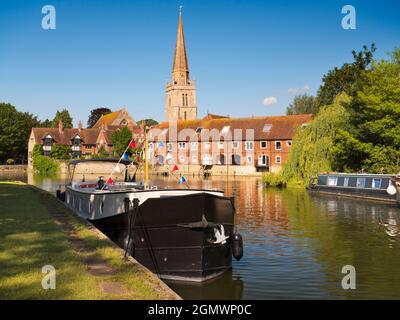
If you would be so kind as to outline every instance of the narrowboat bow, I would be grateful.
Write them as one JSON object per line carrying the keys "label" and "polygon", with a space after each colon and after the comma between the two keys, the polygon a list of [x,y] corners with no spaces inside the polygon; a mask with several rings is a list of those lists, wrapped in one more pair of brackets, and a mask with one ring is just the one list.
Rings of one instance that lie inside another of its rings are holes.
{"label": "narrowboat bow", "polygon": [[[72,161],[70,165],[71,179],[64,193],[58,192],[59,197],[65,200],[66,205],[80,216],[88,220],[97,228],[142,264],[162,278],[166,279],[190,281],[203,281],[216,277],[232,267],[232,254],[239,260],[243,254],[242,237],[235,232],[234,218],[235,217],[234,197],[225,197],[222,191],[212,190],[180,189],[164,189],[136,182],[129,176],[129,167],[134,165],[130,161],[106,159]],[[101,179],[97,182],[73,182],[73,175],[76,166],[83,162],[88,163],[92,161],[101,161],[114,162],[125,167],[125,181],[108,184]]]}

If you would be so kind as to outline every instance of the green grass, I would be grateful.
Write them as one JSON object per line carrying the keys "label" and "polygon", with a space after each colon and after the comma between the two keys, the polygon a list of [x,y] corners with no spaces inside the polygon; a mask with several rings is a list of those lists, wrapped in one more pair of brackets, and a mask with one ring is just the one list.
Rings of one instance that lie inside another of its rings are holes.
{"label": "green grass", "polygon": [[[111,275],[103,276],[93,276],[87,270],[87,266],[83,263],[82,254],[77,253],[65,233],[60,228],[39,199],[39,191],[29,186],[18,183],[0,183],[0,299],[149,299],[172,299],[176,297],[166,290],[155,276],[142,268],[123,261],[122,253],[108,239],[100,239],[94,232],[90,230],[66,208],[53,197],[46,194],[46,201],[53,201],[58,210],[68,213],[68,220],[73,225],[75,233],[82,239],[87,247],[94,251],[89,254],[101,257],[106,260],[109,265],[115,268],[117,272]],[[53,265],[56,270],[56,290],[46,290],[42,288],[41,282],[44,276],[41,271],[44,265]],[[99,284],[105,281],[115,281],[121,283],[129,292],[122,296],[103,292]]]}

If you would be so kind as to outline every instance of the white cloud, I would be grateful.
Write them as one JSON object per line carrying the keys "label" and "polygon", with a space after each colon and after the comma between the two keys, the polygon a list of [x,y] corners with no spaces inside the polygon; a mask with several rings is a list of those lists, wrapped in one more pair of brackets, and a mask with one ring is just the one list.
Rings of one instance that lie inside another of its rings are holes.
{"label": "white cloud", "polygon": [[277,103],[278,99],[276,97],[270,96],[272,97],[268,97],[264,98],[263,103],[263,105],[268,106],[270,106]]}
{"label": "white cloud", "polygon": [[288,89],[288,93],[292,95],[298,95],[305,94],[310,90],[310,86],[308,85],[303,86],[305,87],[299,88],[290,88]]}

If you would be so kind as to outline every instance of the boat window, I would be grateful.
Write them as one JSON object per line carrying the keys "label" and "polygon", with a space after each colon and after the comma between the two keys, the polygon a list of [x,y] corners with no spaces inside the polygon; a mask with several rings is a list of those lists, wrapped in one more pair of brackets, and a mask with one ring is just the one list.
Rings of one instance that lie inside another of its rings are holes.
{"label": "boat window", "polygon": [[327,185],[330,186],[336,186],[337,184],[337,177],[331,176],[328,177],[328,181]]}
{"label": "boat window", "polygon": [[344,179],[344,187],[348,187],[349,183],[349,179],[350,178],[346,177]]}
{"label": "boat window", "polygon": [[382,180],[377,178],[373,178],[375,179],[372,179],[372,188],[375,189],[379,189],[381,188],[381,184]]}
{"label": "boat window", "polygon": [[365,188],[366,179],[364,178],[357,178],[357,188]]}

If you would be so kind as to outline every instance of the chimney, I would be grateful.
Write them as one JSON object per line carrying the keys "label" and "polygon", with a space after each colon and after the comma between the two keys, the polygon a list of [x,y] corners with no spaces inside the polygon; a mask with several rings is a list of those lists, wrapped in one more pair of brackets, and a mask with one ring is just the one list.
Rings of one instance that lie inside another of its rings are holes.
{"label": "chimney", "polygon": [[59,133],[62,134],[64,130],[63,124],[61,119],[58,124]]}

